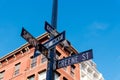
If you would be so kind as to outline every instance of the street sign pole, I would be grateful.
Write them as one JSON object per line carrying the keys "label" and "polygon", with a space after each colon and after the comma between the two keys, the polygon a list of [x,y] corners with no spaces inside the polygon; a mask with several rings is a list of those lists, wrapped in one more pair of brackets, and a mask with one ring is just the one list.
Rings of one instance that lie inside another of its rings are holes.
{"label": "street sign pole", "polygon": [[[60,43],[60,42],[65,41],[65,31],[63,31],[63,32],[59,34],[56,29],[57,27],[57,10],[58,0],[53,0],[53,7],[52,16],[51,25],[50,25],[47,23],[45,23],[45,29],[49,34],[50,32],[50,40],[43,44],[39,43],[28,31],[23,28],[22,27],[21,37],[22,37],[27,41],[34,47],[35,47],[34,57],[38,56],[40,52],[48,58],[47,70],[46,79],[47,80],[55,80],[55,70],[60,68],[75,64],[81,62],[94,58],[93,57],[92,49],[90,50],[85,51],[79,54],[73,55],[60,60],[57,60],[56,57],[56,50],[55,46]],[[65,44],[64,42],[63,44]],[[38,54],[37,52],[38,50]],[[47,53],[48,51],[48,55]]]}
{"label": "street sign pole", "polygon": [[57,14],[58,10],[57,12],[58,8],[58,0],[53,0],[53,5],[52,14],[52,18],[51,23],[54,28],[57,29]]}
{"label": "street sign pole", "polygon": [[[47,71],[46,80],[56,80],[54,78],[54,74],[55,72],[53,68],[54,68],[55,60],[56,62],[55,56],[56,58],[55,51],[56,53],[55,48],[54,46],[53,48],[47,51],[49,52],[48,55],[49,57],[48,62]],[[57,10],[58,4],[58,0],[53,0],[53,4],[52,15],[51,24],[56,30],[57,25],[56,27],[57,23]],[[52,39],[52,36],[51,37]]]}
{"label": "street sign pole", "polygon": [[54,64],[55,56],[55,49],[53,48],[48,51],[49,57],[48,61],[47,70],[46,80],[55,80],[54,77],[54,72],[55,72],[53,68],[54,68]]}

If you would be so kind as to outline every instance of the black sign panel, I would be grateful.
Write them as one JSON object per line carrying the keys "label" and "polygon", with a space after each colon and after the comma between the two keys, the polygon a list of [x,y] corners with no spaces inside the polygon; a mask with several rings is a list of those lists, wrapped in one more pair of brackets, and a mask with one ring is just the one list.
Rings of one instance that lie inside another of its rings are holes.
{"label": "black sign panel", "polygon": [[46,57],[47,50],[42,44],[38,43],[37,39],[34,38],[28,31],[23,28],[22,29],[21,36],[28,42],[38,50],[44,54],[42,55],[45,55]]}
{"label": "black sign panel", "polygon": [[[58,35],[60,33],[58,32],[57,32],[55,28],[51,26],[48,22],[45,22],[45,29],[47,32],[51,34],[51,36],[55,36],[54,37]],[[65,40],[61,43],[63,43],[65,47],[69,47],[69,43]]]}
{"label": "black sign panel", "polygon": [[81,62],[94,58],[93,57],[92,49],[85,51],[79,54],[76,54],[69,57],[67,57],[63,59],[57,61],[56,67],[57,69],[71,65]]}
{"label": "black sign panel", "polygon": [[36,47],[38,43],[37,41],[28,31],[23,28],[22,29],[21,36],[28,42],[33,46]]}
{"label": "black sign panel", "polygon": [[51,48],[55,46],[64,40],[65,40],[65,31],[63,31],[63,32],[53,38],[44,44],[44,45],[47,49]]}
{"label": "black sign panel", "polygon": [[49,33],[54,36],[57,36],[59,34],[56,30],[56,29],[46,22],[45,23],[45,30]]}

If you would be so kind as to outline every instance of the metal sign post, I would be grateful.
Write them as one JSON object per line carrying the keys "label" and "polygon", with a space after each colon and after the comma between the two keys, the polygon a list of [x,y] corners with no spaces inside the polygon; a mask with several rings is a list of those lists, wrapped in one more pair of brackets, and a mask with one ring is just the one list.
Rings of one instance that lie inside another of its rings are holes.
{"label": "metal sign post", "polygon": [[[55,49],[56,51],[55,46],[64,40],[65,40],[65,31],[59,34],[53,38],[51,38],[48,42],[44,43],[44,46],[49,50],[48,54],[49,56],[48,57],[48,61],[47,74],[46,80],[54,80],[54,69],[55,71],[54,67],[57,65],[54,65],[56,61],[55,57],[56,58],[55,54],[56,56]],[[49,30],[48,29],[48,31],[49,31]]]}
{"label": "metal sign post", "polygon": [[[46,80],[54,80],[54,68],[53,70],[55,61],[56,60],[55,57],[56,56],[55,53],[56,52],[55,47],[51,49],[50,49],[48,54],[50,58],[50,60],[48,60],[48,64],[47,71]],[[56,30],[57,26],[57,10],[58,4],[58,0],[53,0],[53,4],[52,15],[51,24]],[[53,37],[52,35],[51,38]]]}

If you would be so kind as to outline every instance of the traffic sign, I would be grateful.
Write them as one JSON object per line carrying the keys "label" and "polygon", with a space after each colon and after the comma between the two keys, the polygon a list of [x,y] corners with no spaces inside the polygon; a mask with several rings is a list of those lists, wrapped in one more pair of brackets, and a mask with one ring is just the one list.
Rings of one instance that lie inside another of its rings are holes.
{"label": "traffic sign", "polygon": [[56,67],[57,69],[71,65],[81,62],[94,58],[93,57],[92,49],[89,50],[85,51],[79,54],[76,54],[69,57],[67,57],[63,59],[57,61],[56,63]]}
{"label": "traffic sign", "polygon": [[47,50],[42,44],[38,43],[37,39],[34,38],[28,31],[23,28],[22,29],[21,36],[33,46],[42,53],[43,53],[43,55],[47,56]]}
{"label": "traffic sign", "polygon": [[58,44],[64,40],[65,40],[65,31],[63,31],[63,32],[53,38],[47,42],[43,44],[47,49],[49,49],[53,47]]}
{"label": "traffic sign", "polygon": [[45,30],[53,36],[57,36],[59,34],[54,27],[53,27],[47,22],[45,22]]}
{"label": "traffic sign", "polygon": [[38,43],[38,42],[28,31],[23,28],[22,29],[21,36],[33,46],[36,47]]}
{"label": "traffic sign", "polygon": [[[55,28],[51,26],[48,22],[45,22],[45,29],[49,34],[50,32],[51,36],[55,36],[54,37],[58,35],[60,33],[58,32],[57,32]],[[70,43],[69,44],[67,40],[65,40],[61,43],[63,43],[65,47],[69,47]]]}

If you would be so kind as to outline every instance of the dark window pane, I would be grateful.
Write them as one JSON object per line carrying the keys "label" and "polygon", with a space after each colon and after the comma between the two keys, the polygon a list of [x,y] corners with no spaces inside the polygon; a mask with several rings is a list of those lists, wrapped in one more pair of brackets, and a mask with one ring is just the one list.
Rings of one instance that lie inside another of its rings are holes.
{"label": "dark window pane", "polygon": [[15,75],[19,74],[20,64],[21,63],[19,63],[15,65],[15,70],[14,75]]}

